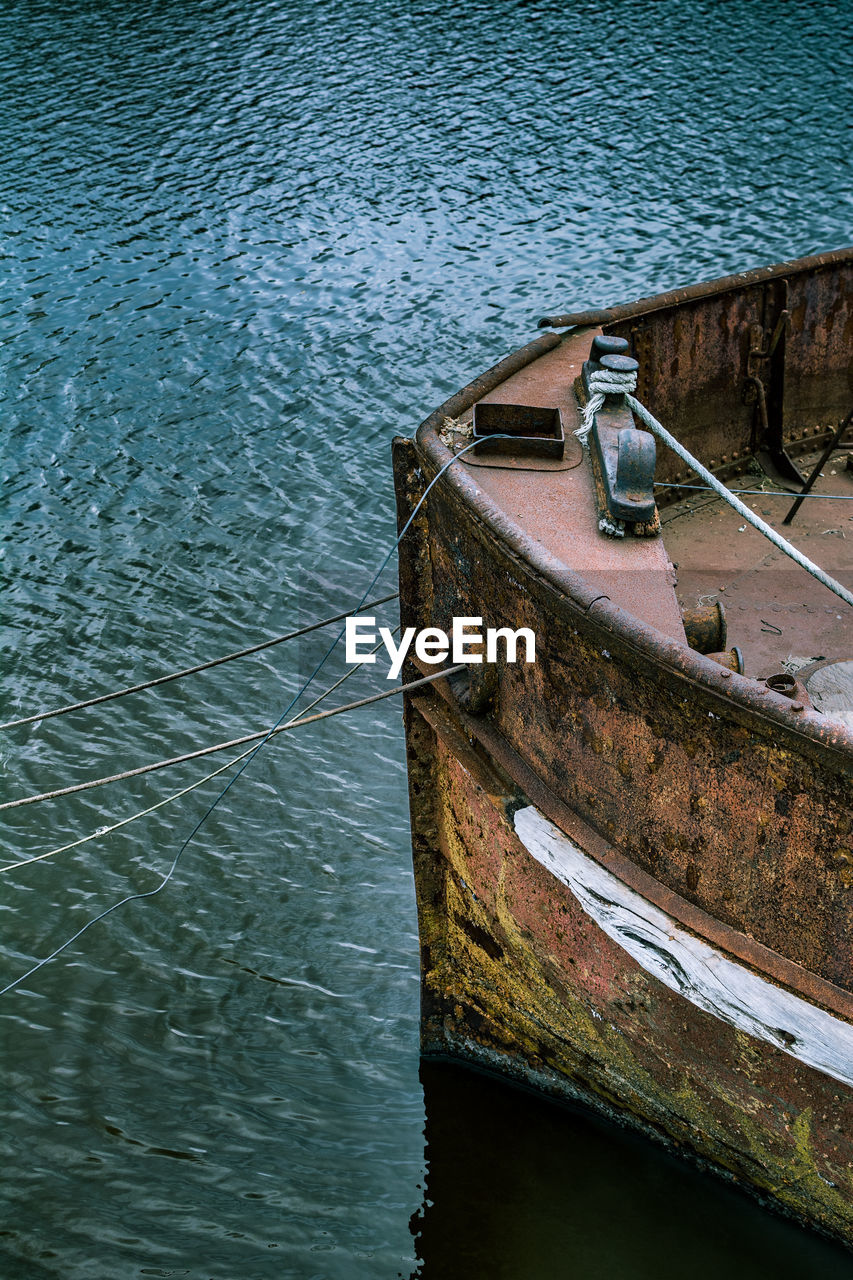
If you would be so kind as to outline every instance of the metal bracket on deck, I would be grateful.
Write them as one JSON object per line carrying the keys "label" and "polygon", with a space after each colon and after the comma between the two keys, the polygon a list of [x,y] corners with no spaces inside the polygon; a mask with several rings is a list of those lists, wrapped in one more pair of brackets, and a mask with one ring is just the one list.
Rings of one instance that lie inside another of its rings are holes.
{"label": "metal bracket on deck", "polygon": [[782,279],[769,282],[764,291],[763,305],[764,323],[750,325],[744,393],[745,403],[756,405],[757,415],[753,446],[761,464],[771,475],[776,474],[782,481],[803,486],[805,478],[785,448],[783,425],[786,340],[790,326],[790,313],[788,307],[788,281]]}
{"label": "metal bracket on deck", "polygon": [[[590,448],[601,504],[612,519],[645,525],[655,519],[654,479],[656,460],[656,441],[649,432],[636,428],[631,412],[621,395],[607,395],[603,405],[594,416],[590,442]],[[598,335],[593,340],[590,357],[582,367],[582,385],[587,400],[591,399],[590,375],[598,371],[633,372],[638,368],[637,362],[627,355],[628,343],[625,339],[607,335]]]}

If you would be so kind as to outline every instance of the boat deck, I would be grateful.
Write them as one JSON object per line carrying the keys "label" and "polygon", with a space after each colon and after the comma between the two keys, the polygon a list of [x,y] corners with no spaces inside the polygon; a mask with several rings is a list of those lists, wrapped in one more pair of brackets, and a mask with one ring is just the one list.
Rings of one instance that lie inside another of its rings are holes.
{"label": "boat deck", "polygon": [[[590,465],[572,434],[581,422],[574,386],[596,329],[571,334],[562,344],[507,379],[482,401],[560,408],[567,439],[564,463],[467,456],[460,460],[490,498],[530,536],[634,616],[686,644],[680,610],[718,600],[725,604],[729,645],[741,649],[746,675],[762,679],[776,672],[853,659],[849,611],[839,599],[777,549],[722,500],[704,490],[685,491],[684,501],[661,509],[662,537],[613,539],[599,533]],[[833,455],[811,493],[838,496],[837,503],[824,496],[806,497],[790,526],[781,524],[796,493],[746,495],[741,499],[811,559],[844,584],[853,589],[853,471],[843,449]],[[753,464],[730,488],[780,491],[782,487]],[[800,459],[802,472],[808,475],[818,455]]]}
{"label": "boat deck", "polygon": [[611,539],[599,533],[595,497],[588,460],[573,433],[581,425],[581,413],[574,389],[595,330],[587,330],[567,340],[506,380],[481,402],[530,405],[560,409],[567,442],[563,464],[542,460],[518,463],[504,457],[466,455],[461,461],[486,494],[530,536],[614,602],[642,620],[685,644],[685,635],[675,591],[675,578],[665,546],[660,538]]}
{"label": "boat deck", "polygon": [[[720,498],[698,491],[661,512],[664,542],[677,570],[677,594],[682,607],[721,600],[726,610],[729,643],[742,649],[746,675],[764,678],[782,670],[804,669],[817,662],[853,659],[853,638],[849,607],[771,544]],[[838,495],[838,502],[824,496],[806,497],[790,526],[782,523],[796,496],[743,495],[742,500],[801,552],[848,588],[853,585],[853,471],[846,466],[847,455],[841,450],[832,457],[811,492],[816,495]],[[763,489],[780,493],[780,485],[755,470],[729,485],[735,489]],[[800,460],[801,471],[808,476],[820,452]]]}

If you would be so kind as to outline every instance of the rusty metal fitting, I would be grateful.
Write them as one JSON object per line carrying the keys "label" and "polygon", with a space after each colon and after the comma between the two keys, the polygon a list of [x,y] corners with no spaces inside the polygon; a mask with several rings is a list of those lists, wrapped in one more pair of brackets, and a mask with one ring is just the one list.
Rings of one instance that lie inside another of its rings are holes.
{"label": "rusty metal fitting", "polygon": [[487,714],[493,709],[497,697],[499,684],[498,667],[493,663],[470,667],[469,675],[469,698],[468,707],[472,714],[479,716]]}
{"label": "rusty metal fitting", "polygon": [[682,619],[689,647],[695,651],[706,655],[719,653],[725,649],[727,637],[727,627],[724,607],[721,602],[717,601],[709,605],[700,605],[682,610]]}
{"label": "rusty metal fitting", "polygon": [[744,674],[744,664],[742,652],[736,645],[729,650],[716,652],[711,652],[706,655],[712,660],[727,669],[735,672],[739,674]]}
{"label": "rusty metal fitting", "polygon": [[[484,662],[480,664],[472,664],[464,671],[459,672],[449,678],[450,689],[464,711],[476,716],[483,716],[492,711],[499,691],[499,680],[498,665]],[[469,647],[472,653],[480,652],[482,657],[483,645],[474,643]]]}
{"label": "rusty metal fitting", "polygon": [[790,699],[796,703],[802,704],[798,709],[802,709],[802,706],[812,707],[811,700],[804,684],[789,672],[780,672],[767,677],[764,682],[769,689]]}

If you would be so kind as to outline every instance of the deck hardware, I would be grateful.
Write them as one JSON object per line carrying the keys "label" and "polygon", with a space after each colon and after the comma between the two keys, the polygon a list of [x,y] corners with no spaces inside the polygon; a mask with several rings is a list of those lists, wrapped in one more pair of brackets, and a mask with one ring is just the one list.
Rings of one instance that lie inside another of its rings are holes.
{"label": "deck hardware", "polygon": [[771,470],[783,481],[804,485],[805,479],[783,445],[779,441],[782,434],[771,425],[768,409],[766,389],[762,380],[757,375],[747,375],[747,384],[753,388],[755,393],[754,402],[757,403],[761,430],[760,437],[764,444],[764,448],[757,451],[757,456],[766,470]]}
{"label": "deck hardware", "polygon": [[590,361],[601,361],[604,356],[613,355],[629,356],[629,345],[628,340],[614,335],[600,334],[593,338],[590,354]]}
{"label": "deck hardware", "polygon": [[709,653],[705,655],[726,669],[723,674],[727,676],[732,671],[743,676],[745,669],[743,655],[739,647],[735,646],[727,650]]}
{"label": "deck hardware", "polygon": [[451,692],[461,708],[466,712],[477,717],[484,716],[493,710],[499,689],[499,674],[497,664],[485,664],[479,665],[472,665],[449,680]]}
{"label": "deck hardware", "polygon": [[472,714],[479,716],[487,713],[492,710],[497,696],[499,680],[498,675],[498,667],[494,664],[485,664],[481,666],[472,666],[469,671],[469,691],[468,708]]}
{"label": "deck hardware", "polygon": [[[655,520],[654,478],[656,461],[656,443],[651,433],[636,428],[632,414],[621,394],[606,394],[604,403],[594,416],[590,444],[600,508],[613,520],[641,525]],[[584,394],[588,402],[594,393],[590,380],[594,373],[634,373],[639,369],[638,362],[624,353],[627,348],[627,340],[600,335],[593,339],[589,359],[583,365],[581,381]]]}
{"label": "deck hardware", "polygon": [[812,703],[804,684],[793,675],[788,672],[780,672],[766,678],[764,682],[767,688],[787,698],[795,700],[793,704],[795,709],[802,710],[805,705],[811,707]]}
{"label": "deck hardware", "polygon": [[722,602],[716,601],[709,605],[700,605],[682,610],[682,619],[688,644],[694,651],[705,654],[719,653],[725,649],[727,634],[725,611]]}
{"label": "deck hardware", "polygon": [[[565,438],[560,410],[556,408],[494,403],[478,403],[473,408],[473,437],[476,442],[474,454],[490,453],[517,456],[535,456],[557,459],[564,458]],[[506,439],[507,434],[514,438]]]}
{"label": "deck hardware", "polygon": [[757,405],[758,421],[755,437],[756,450],[763,465],[783,479],[801,486],[804,478],[785,447],[783,423],[786,338],[790,327],[790,312],[788,308],[788,281],[783,279],[767,283],[763,299],[764,322],[750,325],[750,341],[746,360],[745,403]]}
{"label": "deck hardware", "polygon": [[[837,429],[833,434],[809,476],[805,481],[801,492],[794,502],[783,520],[783,524],[790,524],[803,501],[810,491],[812,487],[832,453],[838,446],[847,428],[853,420],[853,411],[852,409],[842,421]],[[850,462],[848,457],[848,467]]]}
{"label": "deck hardware", "polygon": [[755,348],[750,352],[750,356],[757,358],[766,359],[772,357],[775,352],[781,338],[786,333],[790,322],[790,314],[786,308],[780,314],[772,335],[765,349]]}

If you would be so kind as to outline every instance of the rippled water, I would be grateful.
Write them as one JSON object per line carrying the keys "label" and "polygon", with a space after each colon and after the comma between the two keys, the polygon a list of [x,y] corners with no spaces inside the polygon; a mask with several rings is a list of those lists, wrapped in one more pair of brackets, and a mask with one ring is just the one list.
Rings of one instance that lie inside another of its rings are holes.
{"label": "rippled water", "polygon": [[[389,440],[530,333],[545,311],[612,302],[849,241],[850,48],[845,5],[790,3],[417,3],[202,0],[130,6],[117,0],[9,0],[0,8],[3,410],[3,718],[27,714],[221,654],[355,603],[394,535]],[[404,1276],[662,1276],[661,1250],[699,1275],[708,1258],[732,1276],[851,1274],[849,1258],[689,1180],[692,1214],[670,1212],[687,1174],[599,1129],[584,1138],[585,1163],[555,1160],[535,1103],[450,1073],[457,1104],[426,1078],[427,1150],[417,1042],[417,945],[399,708],[388,703],[268,745],[188,846],[164,892],[115,912],[0,1003],[5,1103],[3,1277],[363,1277]],[[326,643],[316,636],[146,695],[2,734],[0,757],[10,798],[120,770],[273,724]],[[220,779],[111,836],[2,878],[2,986],[127,893],[153,889],[222,783]],[[6,860],[43,852],[154,803],[213,768],[199,763],[5,815]],[[641,1207],[622,1232],[627,1167],[645,1184]],[[488,1097],[502,1125],[483,1124],[475,1099]],[[503,1124],[531,1140],[504,1144]]]}

